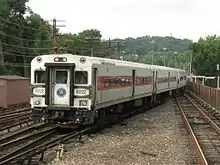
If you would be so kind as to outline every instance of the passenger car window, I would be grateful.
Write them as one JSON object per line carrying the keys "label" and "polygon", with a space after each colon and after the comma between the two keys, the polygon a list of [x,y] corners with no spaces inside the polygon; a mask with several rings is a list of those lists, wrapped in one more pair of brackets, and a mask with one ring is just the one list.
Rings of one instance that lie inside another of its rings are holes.
{"label": "passenger car window", "polygon": [[45,71],[35,71],[35,81],[34,79],[35,83],[45,83]]}

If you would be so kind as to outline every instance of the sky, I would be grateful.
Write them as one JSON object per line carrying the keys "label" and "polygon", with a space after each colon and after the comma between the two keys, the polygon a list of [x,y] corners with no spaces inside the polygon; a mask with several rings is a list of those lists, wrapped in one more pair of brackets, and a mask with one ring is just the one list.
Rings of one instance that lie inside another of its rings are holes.
{"label": "sky", "polygon": [[28,4],[34,12],[38,13],[43,18],[46,20],[52,20],[54,17],[58,20],[65,20],[65,22],[57,22],[57,25],[66,25],[60,28],[62,32],[78,33],[84,30],[94,28],[100,30],[104,39],[113,38],[141,37],[146,35],[155,36],[168,36],[172,35],[172,37],[193,39],[193,41],[197,41],[199,37],[203,37],[215,34],[220,35],[220,12],[219,8],[220,2],[219,0],[107,0],[35,0],[31,0]]}

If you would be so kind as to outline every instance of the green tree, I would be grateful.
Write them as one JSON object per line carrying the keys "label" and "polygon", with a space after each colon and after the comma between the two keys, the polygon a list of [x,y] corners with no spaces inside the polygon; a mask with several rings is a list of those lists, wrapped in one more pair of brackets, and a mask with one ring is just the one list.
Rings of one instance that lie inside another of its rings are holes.
{"label": "green tree", "polygon": [[[28,64],[34,56],[44,53],[49,53],[49,43],[51,31],[51,26],[29,8],[25,5],[29,0],[1,0],[0,3],[0,42],[1,49],[4,56],[5,67],[0,69],[6,74],[19,74],[24,75],[24,71],[23,66],[25,63]],[[28,14],[30,16],[25,17],[24,14]]]}
{"label": "green tree", "polygon": [[216,75],[216,65],[220,63],[220,38],[215,35],[211,36],[207,36],[206,38],[201,38],[196,42],[191,44],[190,47],[192,49],[193,53],[193,58],[192,65],[194,69],[194,73],[197,75]]}

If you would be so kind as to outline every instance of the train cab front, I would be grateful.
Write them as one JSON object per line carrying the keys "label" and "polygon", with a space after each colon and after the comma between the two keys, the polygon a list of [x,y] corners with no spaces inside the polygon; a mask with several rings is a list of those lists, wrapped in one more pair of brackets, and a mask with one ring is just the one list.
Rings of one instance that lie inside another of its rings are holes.
{"label": "train cab front", "polygon": [[[82,105],[81,109],[80,107],[76,108],[76,105],[73,104],[76,103],[77,98],[74,94],[76,86],[75,85],[75,80],[77,75],[75,70],[75,64],[73,63],[61,63],[57,62],[55,63],[45,63],[46,70],[45,97],[45,104],[47,105],[46,110],[46,118],[45,118],[48,123],[59,123],[60,125],[79,124],[89,124],[90,121],[88,121],[91,112],[88,109],[89,100],[83,99],[79,100]],[[78,75],[78,76],[82,77],[82,75]],[[88,77],[85,78],[88,79]]]}

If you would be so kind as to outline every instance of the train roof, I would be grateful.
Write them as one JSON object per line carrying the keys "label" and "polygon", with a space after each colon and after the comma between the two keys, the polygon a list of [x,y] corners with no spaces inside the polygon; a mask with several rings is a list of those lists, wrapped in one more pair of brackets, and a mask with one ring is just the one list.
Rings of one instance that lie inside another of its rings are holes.
{"label": "train roof", "polygon": [[40,55],[35,57],[31,62],[32,63],[30,64],[35,63],[36,59],[37,58],[41,57],[43,60],[44,61],[45,59],[50,61],[54,61],[53,59],[56,57],[61,57],[59,56],[66,57],[68,59],[79,61],[83,57],[88,60],[92,63],[96,64],[100,64],[109,63],[114,65],[118,65],[125,66],[146,68],[153,69],[170,70],[176,71],[178,70],[180,71],[181,69],[166,67],[165,66],[153,65],[141,63],[132,62],[128,61],[125,61],[113,59],[104,58],[96,57],[84,56],[80,55],[66,54],[48,54],[46,55]]}

